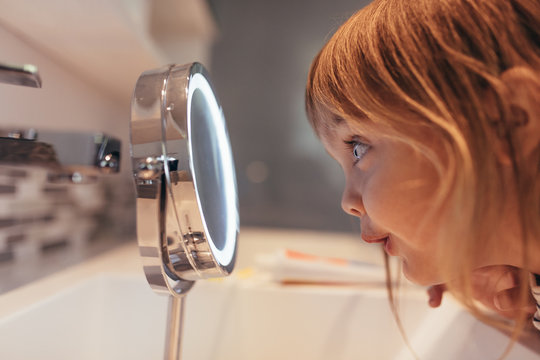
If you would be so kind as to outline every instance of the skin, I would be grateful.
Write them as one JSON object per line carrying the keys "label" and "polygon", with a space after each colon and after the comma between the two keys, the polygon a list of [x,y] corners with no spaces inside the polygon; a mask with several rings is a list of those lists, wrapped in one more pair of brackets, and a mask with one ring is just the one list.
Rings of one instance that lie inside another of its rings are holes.
{"label": "skin", "polygon": [[[533,297],[529,294],[526,305],[520,303],[519,273],[517,268],[510,266],[489,266],[478,269],[472,274],[473,290],[473,295],[475,299],[489,309],[504,317],[511,319],[517,317],[522,310],[529,314],[534,314],[536,310],[536,303]],[[428,297],[428,304],[435,308],[441,306],[443,295],[447,287],[443,284],[438,285],[430,286],[427,291]]]}
{"label": "skin", "polygon": [[[379,135],[376,129],[353,129],[343,120],[333,130],[321,135],[321,140],[327,151],[341,166],[345,174],[346,184],[342,199],[342,206],[345,212],[360,218],[362,237],[367,242],[382,242],[388,254],[402,258],[404,275],[411,281],[424,285],[433,285],[442,281],[437,269],[436,242],[432,240],[436,233],[438,221],[425,222],[425,214],[430,213],[437,186],[437,179],[435,170],[429,162],[409,146],[399,141]],[[344,142],[356,142],[365,150],[362,143],[369,144],[366,152],[360,159],[356,159],[353,154],[352,145]]]}
{"label": "skin", "polygon": [[[389,255],[401,257],[403,265],[403,273],[409,280],[422,285],[428,285],[428,302],[431,307],[439,307],[446,287],[442,282],[438,267],[436,243],[433,239],[439,222],[435,213],[428,223],[424,222],[425,214],[430,213],[438,182],[434,166],[408,145],[388,137],[383,137],[378,129],[354,129],[342,120],[335,128],[321,135],[321,140],[327,151],[341,166],[345,175],[346,183],[342,199],[342,208],[349,214],[360,218],[362,237],[368,243],[381,243]],[[518,268],[510,265],[493,265],[488,261],[472,273],[474,298],[488,308],[507,318],[513,318],[522,310],[531,313],[535,313],[535,303],[531,296],[525,307],[517,306],[519,297]],[[499,259],[501,254],[495,253],[492,258]],[[437,152],[437,143],[430,144]]]}
{"label": "skin", "polygon": [[[341,166],[345,174],[346,184],[342,199],[342,207],[347,213],[360,218],[362,226],[362,237],[365,241],[382,243],[388,255],[401,257],[404,275],[413,282],[428,286],[429,306],[436,307],[440,305],[445,287],[437,266],[441,259],[437,258],[435,235],[444,213],[444,207],[434,214],[431,208],[437,187],[437,176],[434,168],[424,157],[408,145],[395,139],[382,136],[385,130],[374,127],[353,128],[355,125],[342,120],[319,136],[327,151]],[[495,243],[487,245],[484,252],[479,256],[472,278],[474,298],[489,308],[510,319],[522,310],[532,314],[536,309],[532,297],[523,309],[519,300],[519,279],[517,275],[520,268],[533,273],[540,273],[540,263],[537,258],[540,253],[540,242],[532,241],[525,253],[528,259],[523,261],[524,250],[521,246],[517,201],[510,189],[504,200],[503,219],[496,230],[499,236]],[[514,118],[527,120],[514,128],[514,135],[523,157],[530,160],[532,170],[537,164],[537,154],[540,150],[540,78],[529,69],[517,67],[501,73],[501,80],[508,86],[508,98],[521,110]],[[509,189],[513,186],[513,171],[506,142],[500,140],[497,156]],[[422,134],[421,139],[437,154],[442,154],[433,134]],[[433,215],[426,220],[427,213]]]}

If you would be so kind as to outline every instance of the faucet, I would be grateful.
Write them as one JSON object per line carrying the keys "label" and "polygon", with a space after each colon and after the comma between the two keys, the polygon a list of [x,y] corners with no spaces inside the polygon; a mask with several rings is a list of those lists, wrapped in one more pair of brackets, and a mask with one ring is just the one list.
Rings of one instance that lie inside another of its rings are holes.
{"label": "faucet", "polygon": [[41,88],[42,82],[36,66],[30,64],[18,65],[13,65],[0,63],[0,83],[12,84],[17,85],[39,88]]}
{"label": "faucet", "polygon": [[[48,181],[56,183],[80,183],[94,181],[99,174],[107,174],[119,172],[121,141],[102,133],[86,133],[39,131],[35,129],[0,128],[0,164],[18,166],[22,165],[42,167],[48,169]],[[38,88],[42,87],[42,81],[36,66],[28,64],[20,65],[13,65],[0,63],[0,83]]]}

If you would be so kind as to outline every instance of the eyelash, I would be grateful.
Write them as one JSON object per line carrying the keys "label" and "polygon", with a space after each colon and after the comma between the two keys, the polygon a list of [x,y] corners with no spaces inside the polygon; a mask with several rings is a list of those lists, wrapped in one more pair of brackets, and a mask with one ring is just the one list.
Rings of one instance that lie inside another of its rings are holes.
{"label": "eyelash", "polygon": [[358,162],[364,157],[371,147],[370,145],[361,141],[355,140],[351,140],[349,141],[345,141],[345,143],[350,151],[352,151],[355,165]]}

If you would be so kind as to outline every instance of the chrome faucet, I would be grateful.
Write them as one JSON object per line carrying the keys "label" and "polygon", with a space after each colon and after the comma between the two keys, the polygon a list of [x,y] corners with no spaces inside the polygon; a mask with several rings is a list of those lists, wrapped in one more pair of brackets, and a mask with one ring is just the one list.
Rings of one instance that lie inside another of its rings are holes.
{"label": "chrome faucet", "polygon": [[0,83],[12,84],[31,87],[40,88],[42,83],[36,66],[29,64],[25,64],[21,66],[16,65],[12,65],[0,63]]}
{"label": "chrome faucet", "polygon": [[[35,129],[5,128],[0,128],[0,164],[15,166],[39,166],[48,170],[48,181],[53,182],[81,183],[95,180],[98,175],[119,172],[121,144],[119,140],[101,133],[86,133],[39,131]],[[42,82],[36,66],[27,64],[19,66],[0,63],[0,83],[41,88]],[[76,148],[72,144],[77,144]]]}

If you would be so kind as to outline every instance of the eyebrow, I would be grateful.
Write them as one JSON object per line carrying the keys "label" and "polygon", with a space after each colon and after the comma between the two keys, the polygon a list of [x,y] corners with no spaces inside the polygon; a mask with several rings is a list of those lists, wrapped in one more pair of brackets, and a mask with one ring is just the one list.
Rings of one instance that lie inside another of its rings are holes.
{"label": "eyebrow", "polygon": [[316,131],[320,137],[322,135],[327,135],[331,133],[337,128],[341,126],[345,123],[345,119],[343,117],[333,114],[329,116],[327,116],[328,121],[320,121],[316,127]]}
{"label": "eyebrow", "polygon": [[332,116],[332,121],[333,125],[337,125],[336,126],[341,124],[346,121],[345,120],[343,117],[335,115],[336,116]]}

